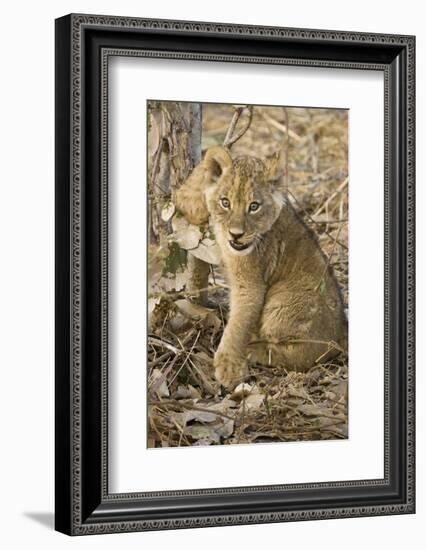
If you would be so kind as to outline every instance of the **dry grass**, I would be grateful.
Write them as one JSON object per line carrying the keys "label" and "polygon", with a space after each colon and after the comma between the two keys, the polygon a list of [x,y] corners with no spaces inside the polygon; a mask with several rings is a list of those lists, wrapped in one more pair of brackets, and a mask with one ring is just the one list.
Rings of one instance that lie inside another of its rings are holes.
{"label": "dry grass", "polygon": [[[150,318],[148,387],[149,413],[148,447],[190,446],[204,444],[227,444],[346,438],[348,433],[348,374],[347,357],[343,354],[332,362],[319,363],[306,373],[288,372],[281,368],[250,365],[250,378],[234,392],[228,393],[220,388],[214,377],[212,359],[221,337],[228,313],[228,291],[220,268],[212,267],[209,291],[209,308],[194,305],[187,297],[185,289],[168,281],[162,292],[153,292]],[[346,111],[321,109],[255,107],[250,128],[232,148],[232,155],[249,154],[261,157],[283,147],[288,152],[289,196],[307,224],[313,229],[336,274],[346,305],[348,297],[348,120]],[[204,105],[203,110],[203,148],[223,143],[233,112],[232,106]],[[161,255],[159,251],[150,249],[150,263],[155,263]]]}

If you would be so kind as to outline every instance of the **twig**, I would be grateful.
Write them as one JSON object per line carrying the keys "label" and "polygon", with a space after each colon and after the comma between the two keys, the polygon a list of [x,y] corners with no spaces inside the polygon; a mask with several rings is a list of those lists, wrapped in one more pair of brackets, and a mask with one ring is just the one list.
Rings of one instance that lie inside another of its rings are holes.
{"label": "twig", "polygon": [[327,341],[311,339],[303,339],[299,338],[301,339],[292,339],[288,340],[288,343],[311,343],[327,345],[330,349],[334,348],[342,353],[345,353],[345,350],[339,346],[336,342],[332,341]]}
{"label": "twig", "polygon": [[151,401],[147,404],[158,407],[165,407],[169,406],[174,408],[179,407],[200,412],[204,412],[211,413],[218,416],[225,418],[229,420],[235,420],[235,418],[220,412],[213,409],[200,407],[184,401],[176,400],[168,400],[164,401]]}
{"label": "twig", "polygon": [[[245,107],[239,106],[234,107],[235,111],[226,135],[224,141],[223,146],[229,149],[229,148],[245,134],[249,128],[251,124],[253,116],[253,106],[250,105]],[[238,133],[234,134],[238,122],[245,108],[248,110],[248,117],[245,125]]]}
{"label": "twig", "polygon": [[150,343],[153,345],[159,345],[163,347],[176,354],[179,354],[184,353],[176,347],[174,346],[170,343],[156,336],[152,335],[148,335],[148,343]]}
{"label": "twig", "polygon": [[283,133],[287,134],[293,139],[298,142],[300,142],[304,140],[305,139],[301,137],[296,133],[288,128],[288,124],[284,125],[277,121],[262,110],[259,112],[266,122],[273,126],[277,129]]}
{"label": "twig", "polygon": [[219,282],[214,285],[210,285],[207,287],[189,292],[185,291],[169,292],[154,292],[149,294],[147,298],[157,298],[162,297],[173,298],[181,296],[190,297],[205,291],[209,291],[219,289],[219,288],[224,289],[229,289],[228,285]]}
{"label": "twig", "polygon": [[233,134],[238,121],[244,109],[244,107],[234,107],[235,111],[230,124],[226,133],[223,145],[226,146],[228,145]]}
{"label": "twig", "polygon": [[[175,353],[175,356],[172,360],[168,366],[164,371],[157,379],[149,390],[152,394],[156,391],[164,381],[174,366],[174,365],[181,354],[187,353],[182,344],[180,340],[179,341],[182,347],[182,351],[167,342],[158,338],[154,336],[149,336],[147,340],[158,340],[158,342]],[[184,340],[184,344],[189,339],[193,331],[191,331]],[[183,367],[186,362],[186,359],[179,369],[177,375]]]}
{"label": "twig", "polygon": [[181,433],[178,445],[180,448],[182,439],[183,438],[185,439],[188,446],[190,446],[190,442],[186,436],[186,435],[182,426],[181,427],[175,419],[176,418],[171,417],[171,419],[174,424],[180,432]]}
{"label": "twig", "polygon": [[333,199],[335,197],[342,192],[342,191],[347,184],[348,182],[348,177],[346,177],[336,190],[336,191],[332,193],[328,199],[321,205],[313,215],[313,217],[314,217],[320,214],[328,205]]}
{"label": "twig", "polygon": [[182,343],[178,337],[178,339],[184,353],[186,353],[186,356],[181,366],[180,366],[172,380],[171,379],[170,384],[172,384],[179,374],[188,361],[197,343],[201,333],[201,331],[199,330],[195,339],[189,351],[186,351],[183,344]]}
{"label": "twig", "polygon": [[327,345],[330,349],[334,348],[338,350],[343,353],[345,352],[336,342],[332,341],[328,341],[313,339],[295,338],[292,337],[281,340],[275,341],[262,340],[258,340],[250,341],[249,345],[260,344],[266,345],[270,344],[277,345],[293,344],[298,343],[310,343]]}
{"label": "twig", "polygon": [[154,421],[153,414],[152,416],[150,413],[149,418],[150,425],[157,435],[160,442],[161,443],[164,441],[161,434],[157,428],[156,424]]}

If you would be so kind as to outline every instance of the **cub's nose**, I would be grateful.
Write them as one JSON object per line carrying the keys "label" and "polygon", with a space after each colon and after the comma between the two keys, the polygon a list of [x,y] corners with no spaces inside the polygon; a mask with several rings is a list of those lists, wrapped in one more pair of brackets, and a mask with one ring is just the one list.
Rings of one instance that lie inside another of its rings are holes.
{"label": "cub's nose", "polygon": [[233,240],[239,240],[244,235],[244,231],[240,229],[230,229],[229,232]]}

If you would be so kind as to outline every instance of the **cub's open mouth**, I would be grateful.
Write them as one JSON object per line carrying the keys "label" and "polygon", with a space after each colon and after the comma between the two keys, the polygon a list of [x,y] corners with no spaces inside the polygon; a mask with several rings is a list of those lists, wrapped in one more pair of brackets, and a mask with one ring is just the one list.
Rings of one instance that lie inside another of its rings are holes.
{"label": "cub's open mouth", "polygon": [[236,242],[231,240],[230,239],[229,243],[232,248],[238,251],[246,250],[246,249],[250,247],[252,243],[250,242],[245,244]]}

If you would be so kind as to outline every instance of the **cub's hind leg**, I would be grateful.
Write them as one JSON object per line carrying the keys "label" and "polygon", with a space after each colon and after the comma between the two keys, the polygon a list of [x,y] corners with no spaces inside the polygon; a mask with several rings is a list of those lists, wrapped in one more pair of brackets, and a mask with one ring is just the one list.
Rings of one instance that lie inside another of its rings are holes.
{"label": "cub's hind leg", "polygon": [[250,360],[266,365],[281,366],[288,370],[306,371],[315,364],[316,360],[326,353],[329,359],[333,354],[333,350],[329,351],[329,342],[335,340],[334,324],[329,312],[325,311],[323,302],[320,296],[314,292],[299,292],[272,288],[267,296],[260,321],[257,338],[249,346]]}

